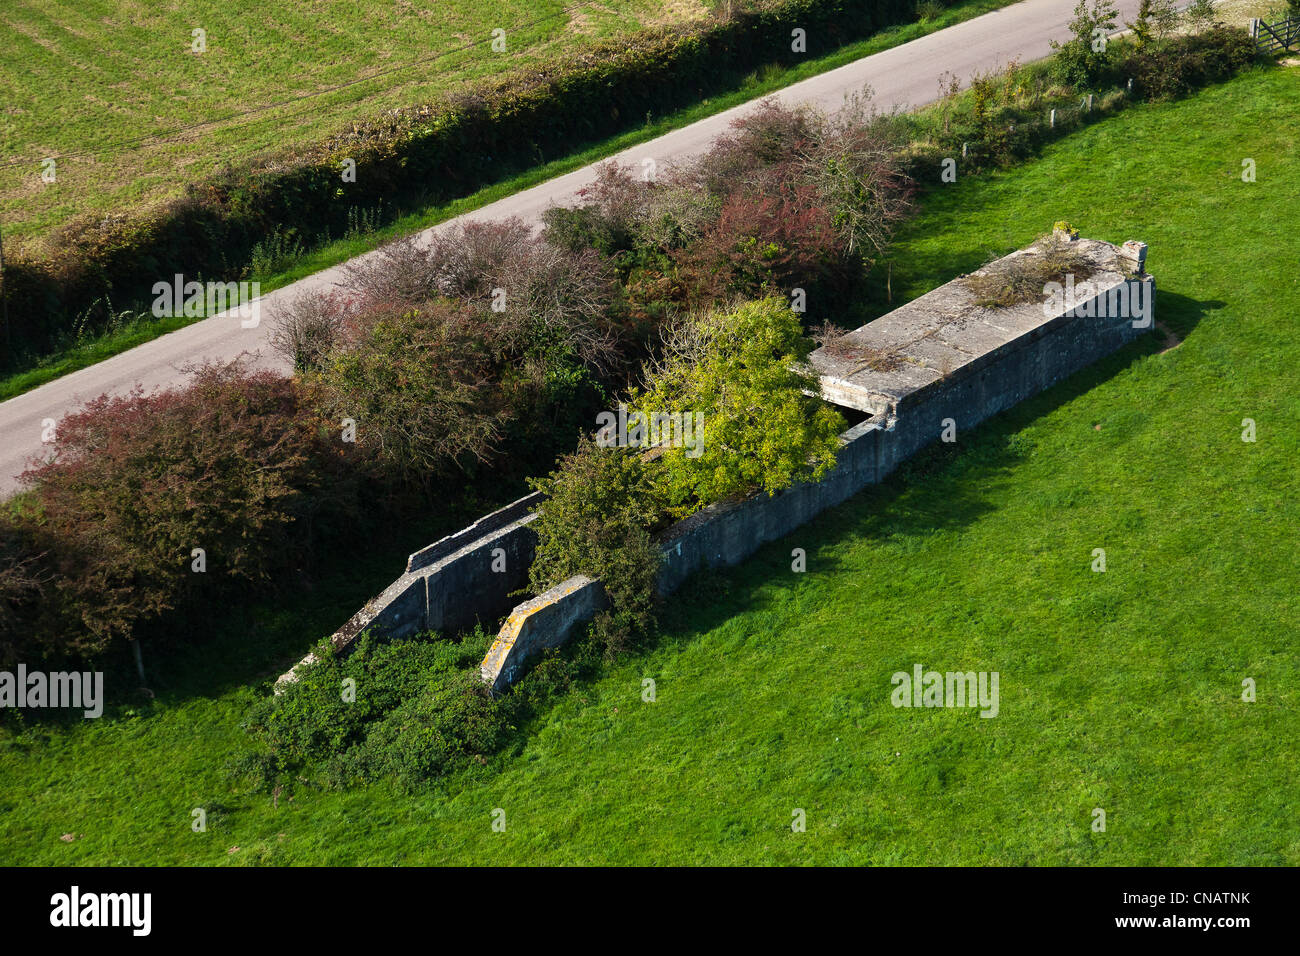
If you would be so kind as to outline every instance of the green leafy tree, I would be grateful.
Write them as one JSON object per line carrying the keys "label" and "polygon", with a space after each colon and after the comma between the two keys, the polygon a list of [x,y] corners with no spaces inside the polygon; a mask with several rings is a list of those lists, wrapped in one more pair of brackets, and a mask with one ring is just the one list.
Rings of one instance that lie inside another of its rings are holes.
{"label": "green leafy tree", "polygon": [[688,442],[674,442],[665,448],[653,474],[654,492],[666,514],[681,518],[711,503],[761,490],[771,494],[800,480],[821,478],[834,464],[843,418],[818,398],[819,380],[806,361],[813,344],[803,334],[797,317],[782,298],[771,298],[745,304],[728,313],[709,313],[693,317],[670,334],[665,358],[648,370],[646,388],[633,395],[633,405],[646,416],[677,415],[694,426]]}
{"label": "green leafy tree", "polygon": [[[1058,77],[1062,82],[1080,89],[1095,89],[1111,61],[1112,56],[1106,37],[1116,29],[1118,11],[1112,0],[1095,0],[1089,5],[1088,0],[1080,0],[1074,10],[1074,18],[1070,23],[1071,38],[1063,44],[1053,40],[1051,46],[1056,52],[1054,66]],[[1151,0],[1153,6],[1165,0]]]}
{"label": "green leafy tree", "polygon": [[1180,15],[1174,0],[1151,0],[1151,18],[1156,39],[1160,41],[1166,40],[1173,35],[1179,24]]}
{"label": "green leafy tree", "polygon": [[1137,17],[1134,21],[1126,22],[1126,26],[1132,31],[1136,46],[1139,51],[1147,49],[1152,41],[1154,28],[1152,21],[1152,0],[1141,0]]}
{"label": "green leafy tree", "polygon": [[653,442],[630,423],[626,443],[583,440],[549,477],[532,483],[547,495],[533,524],[539,539],[529,585],[537,593],[579,573],[602,580],[613,607],[594,622],[596,636],[608,652],[616,652],[651,620],[654,590],[661,557],[655,534],[671,522],[716,501],[763,490],[771,494],[799,480],[820,478],[833,466],[843,419],[817,398],[819,380],[806,361],[812,345],[783,299],[774,298],[745,304],[729,312],[697,315],[668,330],[660,359],[645,370],[646,386],[632,395],[632,412],[672,425]]}
{"label": "green leafy tree", "polygon": [[1193,31],[1198,34],[1216,25],[1216,14],[1212,0],[1192,0],[1185,12],[1186,19]]}

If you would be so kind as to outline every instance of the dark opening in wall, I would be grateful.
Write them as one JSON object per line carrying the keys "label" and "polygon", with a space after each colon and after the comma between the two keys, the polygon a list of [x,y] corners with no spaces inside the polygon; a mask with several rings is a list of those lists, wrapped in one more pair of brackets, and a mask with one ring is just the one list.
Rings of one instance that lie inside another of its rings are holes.
{"label": "dark opening in wall", "polygon": [[846,423],[845,430],[851,428],[872,417],[873,413],[854,408],[832,403],[832,407],[843,415]]}

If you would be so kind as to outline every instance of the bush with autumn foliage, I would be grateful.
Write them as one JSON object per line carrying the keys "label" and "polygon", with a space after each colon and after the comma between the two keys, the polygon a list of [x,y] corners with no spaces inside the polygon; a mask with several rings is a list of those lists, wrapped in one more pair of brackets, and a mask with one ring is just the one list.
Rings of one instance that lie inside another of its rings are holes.
{"label": "bush with autumn foliage", "polygon": [[898,160],[906,128],[896,116],[876,113],[866,98],[858,98],[830,116],[808,107],[788,107],[771,98],[740,118],[697,160],[653,176],[636,176],[632,169],[608,162],[600,168],[596,183],[581,192],[578,206],[550,208],[544,216],[546,238],[563,249],[595,251],[610,258],[625,286],[631,312],[657,324],[675,309],[709,309],[742,298],[785,295],[813,316],[824,317],[851,309],[868,273],[888,249],[893,227],[908,213],[911,186]]}
{"label": "bush with autumn foliage", "polygon": [[348,448],[317,427],[295,381],[235,364],[200,367],[187,387],[94,400],[59,422],[50,459],[22,474],[24,490],[0,531],[0,621],[8,635],[0,651],[13,660],[22,648],[46,656],[98,654],[114,641],[149,633],[169,634],[160,624],[168,613],[268,584],[273,574],[311,561],[311,542],[318,532],[355,515],[358,471],[348,459]]}

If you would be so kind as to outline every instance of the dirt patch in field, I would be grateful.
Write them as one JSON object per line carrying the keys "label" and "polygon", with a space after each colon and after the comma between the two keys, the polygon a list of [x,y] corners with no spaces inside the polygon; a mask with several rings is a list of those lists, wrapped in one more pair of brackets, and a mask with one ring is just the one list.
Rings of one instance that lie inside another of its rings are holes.
{"label": "dirt patch in field", "polygon": [[[646,27],[674,25],[705,19],[709,16],[709,9],[699,0],[664,0],[657,11],[643,15],[640,19],[641,24]],[[625,16],[626,12],[598,2],[592,2],[575,6],[570,15],[570,28],[573,33],[585,36],[597,35],[599,31],[596,21],[600,19],[619,18]]]}
{"label": "dirt patch in field", "polygon": [[1183,339],[1165,324],[1157,320],[1155,323],[1155,329],[1161,336],[1161,340],[1159,344],[1159,354],[1163,354],[1175,348],[1182,343]]}
{"label": "dirt patch in field", "polygon": [[1219,0],[1215,4],[1216,17],[1230,24],[1243,26],[1252,18],[1268,19],[1272,13],[1280,11],[1286,4],[1280,0]]}

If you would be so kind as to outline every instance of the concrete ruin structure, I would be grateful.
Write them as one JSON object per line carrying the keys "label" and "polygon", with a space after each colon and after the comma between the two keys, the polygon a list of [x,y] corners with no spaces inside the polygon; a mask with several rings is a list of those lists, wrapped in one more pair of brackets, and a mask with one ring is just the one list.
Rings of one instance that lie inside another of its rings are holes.
{"label": "concrete ruin structure", "polygon": [[[958,434],[1048,388],[1130,342],[1154,327],[1154,280],[1145,270],[1146,246],[1064,237],[1078,272],[1039,296],[1001,307],[981,306],[968,276],[958,278],[816,350],[810,357],[826,401],[868,416],[843,433],[835,467],[820,481],[797,484],[778,493],[711,505],[672,526],[660,539],[664,556],[658,590],[667,596],[697,571],[736,564],[887,475],[924,446],[949,434]],[[579,575],[513,608],[510,595],[526,584],[537,540],[529,525],[540,496],[534,493],[411,556],[405,573],[333,636],[334,648],[344,650],[364,629],[395,638],[432,630],[448,635],[480,623],[507,619],[481,667],[482,679],[499,693],[519,678],[542,652],[558,646],[606,604],[600,583]],[[1041,242],[989,264],[974,277],[1034,263],[1025,257],[1044,256],[1047,246]]]}

